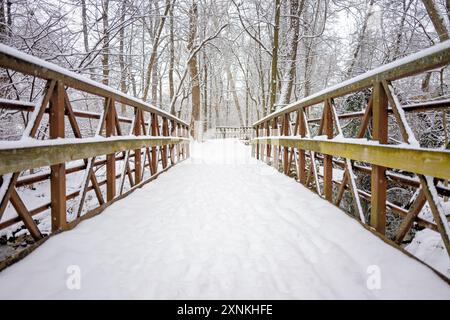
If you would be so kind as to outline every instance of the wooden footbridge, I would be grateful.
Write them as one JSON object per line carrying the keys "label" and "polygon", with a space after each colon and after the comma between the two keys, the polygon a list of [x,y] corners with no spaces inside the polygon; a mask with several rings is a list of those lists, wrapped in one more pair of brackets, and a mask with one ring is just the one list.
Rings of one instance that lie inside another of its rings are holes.
{"label": "wooden footbridge", "polygon": [[[445,99],[405,104],[395,90],[395,83],[447,65],[450,61],[450,40],[324,90],[289,105],[259,120],[253,125],[255,138],[251,142],[254,157],[271,165],[320,195],[325,200],[331,202],[359,221],[366,229],[398,248],[414,224],[439,232],[446,250],[450,255],[450,240],[449,217],[445,212],[443,201],[450,193],[447,181],[450,177],[450,152],[444,148],[425,148],[420,146],[406,118],[406,114],[435,110],[446,110],[450,105],[450,101]],[[20,139],[0,143],[0,172],[2,176],[0,191],[0,231],[23,225],[35,241],[26,253],[52,235],[74,228],[79,222],[99,214],[114,202],[120,200],[189,156],[189,125],[182,120],[151,105],[50,63],[35,58],[0,44],[0,67],[13,73],[33,78],[33,88],[27,89],[36,92],[40,84],[42,92],[38,101],[26,102],[21,100],[0,99],[0,109],[19,111],[26,123]],[[34,184],[46,182],[48,202],[31,208],[23,199],[22,190]],[[395,185],[410,191],[414,195],[410,202],[399,205],[387,200],[387,190],[389,185]],[[360,111],[338,114],[338,106],[344,104],[347,97],[356,94],[362,95]],[[386,212],[402,217],[401,223],[392,236],[386,234]],[[49,211],[52,227],[44,232],[33,217]],[[348,136],[342,124],[355,120],[359,125],[354,136]],[[432,219],[426,219],[418,214],[427,203],[432,214]],[[402,144],[392,139],[392,128],[396,128],[403,140]],[[93,108],[87,110],[75,109],[80,100]],[[81,178],[75,189],[68,181],[78,174]],[[17,216],[6,218],[4,213],[11,207],[15,209]],[[16,258],[3,261],[2,268],[13,262]],[[350,204],[344,207],[344,198]]]}

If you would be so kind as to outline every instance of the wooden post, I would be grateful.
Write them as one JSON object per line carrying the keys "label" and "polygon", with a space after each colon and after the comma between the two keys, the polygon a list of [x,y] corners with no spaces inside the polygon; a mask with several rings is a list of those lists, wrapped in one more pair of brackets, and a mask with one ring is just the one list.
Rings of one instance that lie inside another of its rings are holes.
{"label": "wooden post", "polygon": [[[299,179],[300,183],[306,185],[306,161],[305,152],[303,149],[299,149],[298,167],[299,169]],[[304,109],[300,107],[299,114],[299,134],[303,139],[306,135],[306,126],[304,114]]]}
{"label": "wooden post", "polygon": [[[107,201],[113,200],[116,194],[116,170],[115,157],[115,153],[106,155],[107,164],[106,162],[107,180]],[[110,137],[115,135],[115,102],[113,98],[108,98],[105,103],[109,103],[109,107],[106,115],[105,123],[106,137]]]}
{"label": "wooden post", "polygon": [[[164,170],[166,168],[168,163],[167,150],[167,145],[163,145],[162,148],[162,162]],[[162,135],[165,136],[169,136],[169,132],[168,121],[166,117],[163,117],[163,121],[162,126],[163,124],[162,131]]]}
{"label": "wooden post", "polygon": [[[270,162],[271,150],[271,146],[270,144],[266,144],[266,163],[269,164]],[[265,135],[266,137],[270,137],[270,128],[269,121],[266,121],[264,127],[265,125]]]}
{"label": "wooden post", "polygon": [[[67,223],[66,214],[66,192],[65,169],[65,164],[63,163],[50,166],[51,172],[50,178],[51,200],[51,218],[52,232],[64,229]],[[49,115],[50,133],[50,139],[64,138],[65,134],[65,109],[64,104],[65,99],[64,86],[62,82],[58,81],[56,87],[50,100],[50,111]]]}
{"label": "wooden post", "polygon": [[[177,161],[179,161],[183,158],[181,158],[182,148],[182,144],[177,144]],[[176,134],[178,137],[182,137],[181,131],[181,127],[180,123],[177,123],[176,126],[177,126],[177,130]]]}
{"label": "wooden post", "polygon": [[[151,149],[151,173],[152,175],[156,173],[157,171],[157,153],[156,146],[153,146]],[[155,113],[151,113],[151,136],[155,137],[156,135],[157,137],[157,132],[158,128],[157,127],[158,125],[157,120],[157,116]]]}
{"label": "wooden post", "polygon": [[[140,148],[134,150],[135,175],[135,184],[137,184],[141,181],[142,175],[141,153],[141,149]],[[141,109],[136,109],[135,121],[134,128],[134,135],[138,136],[142,134],[142,129],[143,113]]]}
{"label": "wooden post", "polygon": [[[332,181],[333,177],[332,164],[332,155],[328,155],[324,154],[324,195],[326,200],[332,202]],[[332,114],[330,104],[327,99],[324,103],[324,115],[323,120],[324,118],[323,128],[324,132],[327,136],[328,140],[333,138],[333,125]]]}
{"label": "wooden post", "polygon": [[[176,161],[174,157],[175,152],[175,148],[174,144],[170,144],[169,151],[169,153],[171,165],[175,164],[175,160]],[[172,120],[170,122],[170,133],[169,135],[173,137],[174,136],[176,135],[176,127],[175,122],[176,121]]]}
{"label": "wooden post", "polygon": [[[385,173],[386,169],[384,166],[372,165],[371,184],[371,212],[370,225],[383,235],[385,234],[386,220],[386,193],[387,185]],[[373,88],[373,120],[373,140],[377,140],[381,144],[386,144],[388,139],[388,115],[387,111],[388,107],[388,99],[381,83],[376,81]]]}
{"label": "wooden post", "polygon": [[[272,146],[272,148],[270,148],[274,150],[273,154],[273,158],[272,161],[273,165],[276,169],[277,171],[279,168],[279,151],[280,147],[278,146]],[[272,121],[271,136],[277,136],[279,135],[278,124],[278,117],[274,117]]]}
{"label": "wooden post", "polygon": [[[284,147],[283,159],[284,167],[284,172],[287,176],[289,173],[291,164],[289,161],[289,147]],[[290,117],[289,113],[286,113],[284,116],[284,123],[283,136],[288,136],[290,131]]]}
{"label": "wooden post", "polygon": [[[189,158],[190,156],[190,145],[191,144],[188,143],[184,144],[186,147],[186,158]],[[186,126],[185,137],[189,139],[189,128],[190,127]]]}

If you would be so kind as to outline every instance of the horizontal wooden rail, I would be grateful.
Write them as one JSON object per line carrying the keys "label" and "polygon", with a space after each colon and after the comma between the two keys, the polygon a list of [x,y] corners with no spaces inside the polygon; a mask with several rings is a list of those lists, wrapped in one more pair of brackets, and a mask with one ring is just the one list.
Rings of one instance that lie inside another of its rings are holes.
{"label": "horizontal wooden rail", "polygon": [[[0,44],[0,68],[13,70],[12,81],[27,75],[42,79],[35,84],[41,86],[42,94],[33,102],[0,98],[0,108],[28,113],[23,119],[25,123],[20,141],[0,141],[0,229],[11,228],[12,234],[23,227],[14,225],[22,222],[38,245],[42,238],[73,227],[79,222],[101,212],[112,203],[124,197],[178,163],[189,158],[189,125],[182,120],[145,102],[55,65]],[[43,188],[49,190],[47,202],[31,209],[22,187],[28,187],[32,195]],[[75,109],[81,105],[89,107],[91,99],[96,101],[95,105],[101,108],[101,112]],[[41,230],[41,221],[50,218],[51,232]],[[99,120],[87,123],[80,118]],[[24,92],[30,91],[38,89],[24,87]],[[16,122],[16,117],[9,117],[7,121]],[[32,216],[43,213],[36,221]],[[79,93],[91,94],[96,97],[81,95]],[[70,174],[78,176],[68,180]],[[14,210],[17,217],[10,217]],[[82,180],[79,184],[73,180]],[[71,99],[72,94],[77,96]]]}
{"label": "horizontal wooden rail", "polygon": [[[450,108],[450,100],[440,100],[428,102],[418,103],[402,106],[405,112],[422,112],[438,110],[444,110]],[[355,112],[340,114],[338,116],[339,119],[347,119],[360,118],[364,116],[364,111],[359,111]],[[306,120],[310,123],[316,123],[321,121],[321,118],[313,118]],[[388,108],[388,114],[393,114],[392,108]]]}
{"label": "horizontal wooden rail", "polygon": [[[382,166],[435,177],[445,179],[450,179],[450,151],[419,148],[402,147],[394,145],[379,145],[367,143],[333,141],[302,138],[272,138],[259,138],[252,140],[252,144],[269,145],[296,148],[303,150],[308,150],[323,154],[337,156]],[[415,159],[412,161],[405,161],[405,159]]]}
{"label": "horizontal wooden rail", "polygon": [[64,83],[65,85],[78,90],[95,95],[113,99],[118,102],[140,109],[144,111],[151,112],[168,119],[173,120],[188,126],[187,123],[169,113],[153,106],[138,99],[127,95],[110,87],[80,75],[49,62],[37,58],[14,49],[3,44],[0,44],[0,66],[4,68],[14,70],[26,74],[38,77],[42,79],[60,81]]}
{"label": "horizontal wooden rail", "polygon": [[322,102],[327,99],[335,98],[371,87],[375,82],[388,81],[392,81],[416,74],[448,64],[450,61],[450,39],[441,43],[421,51],[417,54],[411,55],[388,64],[372,70],[354,78],[345,81],[335,86],[330,87],[286,106],[277,111],[270,114],[254,123],[254,127],[281,115],[295,111],[301,108],[308,107]]}
{"label": "horizontal wooden rail", "polygon": [[0,174],[23,171],[28,169],[40,167],[82,159],[90,158],[94,156],[110,154],[116,152],[147,147],[160,146],[170,144],[178,144],[189,143],[188,138],[168,137],[140,137],[126,139],[122,138],[106,138],[99,141],[89,141],[93,139],[78,139],[82,141],[75,143],[50,144],[48,140],[35,146],[16,148],[0,149]]}
{"label": "horizontal wooden rail", "polygon": [[[442,110],[434,115],[445,121],[450,102],[444,95],[432,101],[422,101],[406,104],[396,92],[393,81],[445,66],[450,63],[450,40],[389,64],[380,67],[304,98],[266,116],[253,124],[256,138],[251,141],[254,156],[290,176],[295,176],[296,180],[345,211],[350,213],[362,223],[368,225],[385,238],[393,239],[399,244],[407,240],[415,222],[417,226],[429,228],[440,233],[445,248],[450,257],[450,227],[442,203],[450,194],[448,183],[450,176],[450,144],[442,145],[437,149],[422,148],[407,120],[406,113]],[[337,114],[337,106],[346,109],[347,98],[336,102],[336,98],[363,91],[368,98],[361,102],[361,111]],[[407,197],[404,204],[397,205],[387,200],[392,197],[391,188],[402,188]],[[308,120],[308,108],[315,105],[321,108],[321,115]],[[427,203],[434,221],[429,221],[419,215]],[[392,215],[401,217],[399,225],[389,222],[387,216]],[[342,124],[340,122],[360,117],[360,122]],[[388,142],[399,140],[399,134],[403,143],[393,145]],[[340,171],[339,176],[335,176],[336,170]],[[364,204],[361,199],[369,202]]]}

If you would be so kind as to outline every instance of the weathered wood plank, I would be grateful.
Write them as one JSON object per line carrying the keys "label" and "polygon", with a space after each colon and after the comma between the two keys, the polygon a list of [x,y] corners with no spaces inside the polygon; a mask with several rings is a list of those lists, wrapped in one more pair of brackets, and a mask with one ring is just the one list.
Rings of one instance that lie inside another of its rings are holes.
{"label": "weathered wood plank", "polygon": [[[50,179],[51,199],[51,218],[52,232],[64,229],[66,222],[66,188],[65,165],[63,161],[61,161],[52,163],[50,167],[51,171]],[[49,117],[50,129],[50,139],[64,138],[65,134],[65,94],[64,83],[58,81],[50,101],[50,113]]]}
{"label": "weathered wood plank", "polygon": [[56,65],[29,55],[18,51],[13,52],[11,48],[0,43],[0,66],[4,68],[13,70],[47,80],[52,80],[61,81],[69,87],[88,93],[107,98],[111,98],[118,102],[146,111],[155,113],[177,121],[187,126],[188,124],[176,117],[166,112],[151,105],[98,82],[92,80],[70,71],[64,69]]}
{"label": "weathered wood plank", "polygon": [[[271,144],[277,146],[288,146],[319,153],[332,155],[382,166],[426,175],[444,179],[450,179],[450,151],[419,148],[412,148],[390,145],[380,145],[361,142],[345,142],[328,140],[319,140],[304,138],[259,138],[251,141],[251,143],[260,144]],[[414,161],[405,161],[405,159],[414,159]]]}
{"label": "weathered wood plank", "polygon": [[327,99],[339,97],[357,91],[370,87],[376,82],[384,80],[396,80],[442,66],[450,63],[450,40],[449,40],[427,49],[423,50],[421,57],[408,56],[389,64],[384,65],[369,72],[348,80],[338,86],[331,87],[292,103],[281,109],[255,122],[253,126],[263,123],[275,117],[298,110],[300,108],[308,107],[322,102]]}
{"label": "weathered wood plank", "polygon": [[160,146],[168,144],[184,144],[189,143],[189,139],[178,137],[143,137],[141,138],[132,138],[128,139],[112,138],[100,141],[73,143],[62,143],[56,145],[41,143],[38,146],[6,149],[0,149],[0,174],[22,171],[32,168],[41,167],[81,159],[133,149],[147,147]]}

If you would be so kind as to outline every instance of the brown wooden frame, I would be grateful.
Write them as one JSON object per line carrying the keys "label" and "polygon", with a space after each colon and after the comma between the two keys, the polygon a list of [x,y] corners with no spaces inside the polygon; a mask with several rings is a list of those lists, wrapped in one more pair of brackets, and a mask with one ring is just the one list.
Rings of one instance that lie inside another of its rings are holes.
{"label": "brown wooden frame", "polygon": [[[52,234],[74,227],[80,221],[99,213],[112,203],[124,197],[132,191],[157,177],[158,175],[189,156],[189,125],[182,120],[156,107],[120,92],[112,88],[73,73],[48,62],[40,60],[0,44],[0,67],[46,80],[46,85],[41,99],[36,103],[16,101],[0,100],[0,108],[13,109],[29,113],[29,120],[23,133],[22,140],[27,142],[25,147],[22,143],[6,142],[0,150],[0,172],[5,191],[0,197],[0,230],[22,221],[36,241],[41,240],[43,236],[32,216],[51,209]],[[35,208],[29,209],[20,197],[19,188],[35,183],[50,181],[50,202]],[[103,100],[105,110],[100,114],[72,109],[69,93],[69,89],[91,94]],[[83,138],[77,118],[99,119],[95,134],[104,138]],[[85,170],[85,176],[79,190],[66,194],[66,175]],[[45,113],[49,117],[49,137],[45,140],[37,140],[36,136],[43,121]],[[83,210],[86,194],[93,190],[98,203],[97,207]],[[9,203],[15,208],[19,216],[5,221],[1,219]],[[118,103],[123,108],[131,108],[135,115],[134,119],[119,116],[116,108]],[[76,216],[68,221],[67,201],[77,199]],[[35,174],[27,174],[28,170],[50,166],[49,170]],[[75,138],[65,139],[65,131],[69,126],[72,130]],[[167,153],[175,146],[182,146],[183,153]],[[100,180],[97,172],[106,167],[105,179]],[[125,178],[129,178],[130,186],[127,191],[122,187]],[[116,173],[116,162],[122,162],[124,170]],[[122,124],[131,124],[131,131],[125,133]],[[70,164],[75,160],[82,160],[82,164]],[[162,126],[162,136],[158,125],[158,118]],[[150,175],[144,179],[145,171]],[[60,139],[56,144],[52,139]],[[162,163],[161,171],[158,163]]]}
{"label": "brown wooden frame", "polygon": [[[419,103],[405,106],[401,105],[392,85],[393,81],[447,65],[450,61],[450,40],[425,50],[414,56],[407,57],[390,64],[386,65],[295,102],[255,122],[253,126],[256,131],[256,138],[251,141],[253,153],[257,159],[261,159],[258,151],[263,147],[272,149],[281,147],[291,152],[286,165],[285,160],[280,170],[287,174],[292,174],[291,167],[295,168],[296,179],[307,187],[311,187],[321,196],[321,190],[318,180],[323,184],[324,198],[339,207],[345,191],[350,191],[355,207],[356,217],[363,223],[367,223],[360,204],[360,197],[371,202],[369,226],[385,238],[386,210],[389,209],[405,218],[396,235],[395,242],[401,243],[414,222],[440,233],[447,251],[450,256],[450,233],[447,222],[450,218],[445,216],[438,200],[434,195],[448,196],[450,189],[445,185],[437,185],[436,181],[450,179],[450,151],[420,148],[405,120],[404,112],[417,112],[441,109],[450,107],[450,100]],[[337,115],[334,105],[334,99],[363,90],[372,89],[371,96],[364,111]],[[388,180],[417,189],[417,196],[408,211],[386,201],[386,193]],[[358,141],[342,139],[342,133],[339,120],[352,118],[361,118],[360,130],[357,135]],[[393,115],[400,129],[404,142],[413,145],[408,147],[388,144],[388,114]],[[358,189],[355,182],[354,171],[371,175],[371,193]],[[293,128],[292,133],[274,134],[272,129],[278,126],[280,119],[289,119]],[[316,105],[323,105],[322,118],[306,119],[306,109]],[[419,212],[427,201],[435,222],[426,221],[418,217]],[[318,138],[311,138],[308,126],[313,123],[319,123]],[[342,181],[333,180],[333,167],[339,167],[344,170]],[[416,174],[416,178],[394,172],[390,169],[398,169]],[[370,122],[373,142],[362,139],[368,130]],[[324,169],[322,174],[317,173],[316,163],[321,163]],[[332,185],[337,185],[338,191],[333,200]],[[334,139],[335,133],[341,135],[340,139]],[[295,123],[290,120],[294,115],[297,119]],[[354,164],[357,161],[364,164]]]}

